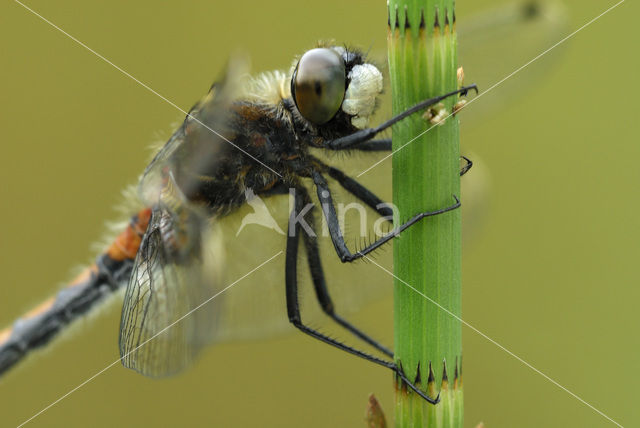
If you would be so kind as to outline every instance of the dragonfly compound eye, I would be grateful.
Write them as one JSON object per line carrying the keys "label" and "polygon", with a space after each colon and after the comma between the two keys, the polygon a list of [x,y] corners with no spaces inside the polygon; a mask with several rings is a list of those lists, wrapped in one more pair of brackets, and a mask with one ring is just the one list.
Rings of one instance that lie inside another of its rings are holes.
{"label": "dragonfly compound eye", "polygon": [[317,48],[308,51],[302,56],[293,74],[291,84],[291,90],[294,101],[302,116],[311,122],[317,124],[324,124],[333,118],[340,108],[345,95],[346,77],[345,65],[341,56],[334,49]]}

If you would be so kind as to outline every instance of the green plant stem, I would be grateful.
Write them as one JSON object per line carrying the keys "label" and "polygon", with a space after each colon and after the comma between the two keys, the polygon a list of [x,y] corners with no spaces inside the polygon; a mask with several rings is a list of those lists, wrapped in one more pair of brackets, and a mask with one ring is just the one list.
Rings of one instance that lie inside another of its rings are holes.
{"label": "green plant stem", "polygon": [[[441,402],[436,405],[428,404],[414,393],[409,393],[405,385],[396,382],[396,427],[463,427],[461,361],[461,323],[439,306],[459,316],[461,311],[461,211],[454,211],[425,219],[406,231],[394,243],[394,268],[396,279],[394,289],[395,358],[410,379],[417,379],[418,386],[435,398],[440,391]],[[457,47],[453,0],[390,0],[388,49],[394,115],[422,100],[457,89]],[[460,196],[458,119],[451,115],[443,125],[433,125],[418,113],[393,127],[393,181],[394,203],[398,208],[402,222],[418,212],[433,211],[455,204],[453,195]],[[443,103],[447,114],[451,112],[458,98],[452,97]]]}

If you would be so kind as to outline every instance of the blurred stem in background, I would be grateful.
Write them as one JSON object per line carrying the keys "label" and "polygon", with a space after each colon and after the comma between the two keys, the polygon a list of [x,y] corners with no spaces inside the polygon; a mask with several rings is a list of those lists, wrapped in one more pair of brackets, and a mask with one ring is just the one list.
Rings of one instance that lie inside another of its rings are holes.
{"label": "blurred stem in background", "polygon": [[[461,313],[461,213],[460,209],[440,215],[427,218],[406,231],[394,243],[394,269],[396,277],[394,291],[395,358],[409,379],[416,379],[416,385],[435,398],[440,393],[441,402],[432,406],[396,379],[395,427],[463,427],[461,323],[420,294],[421,293],[456,315]],[[422,100],[458,89],[454,0],[390,0],[388,44],[393,114],[397,114]],[[453,115],[440,125],[436,124],[452,111],[458,97],[451,97],[439,106],[428,110],[423,116],[416,114],[393,127],[393,149],[399,151],[393,155],[393,200],[400,213],[402,222],[418,212],[439,210],[455,203],[453,195],[460,196],[458,120]],[[432,129],[415,139],[431,126]]]}

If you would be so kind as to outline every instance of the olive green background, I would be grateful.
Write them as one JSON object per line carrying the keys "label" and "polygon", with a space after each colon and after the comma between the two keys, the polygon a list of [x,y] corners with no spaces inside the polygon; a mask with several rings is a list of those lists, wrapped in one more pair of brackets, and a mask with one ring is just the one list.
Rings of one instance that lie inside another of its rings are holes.
{"label": "olive green background", "polygon": [[[640,425],[635,382],[640,374],[638,258],[640,244],[638,147],[637,30],[638,6],[629,0],[552,53],[473,103],[461,116],[463,148],[481,161],[467,178],[467,195],[477,209],[463,212],[471,234],[465,241],[463,265],[463,319],[627,427]],[[120,199],[119,190],[135,181],[149,157],[149,143],[167,137],[181,113],[18,5],[10,0],[0,5],[0,77],[2,141],[0,163],[0,325],[4,325],[55,290],[73,266],[89,260],[91,243],[101,237],[106,219],[119,218],[113,207]],[[143,378],[117,364],[32,421],[32,426],[169,426],[362,427],[368,393],[375,392],[391,420],[393,388],[391,373],[295,333],[278,339],[215,346],[183,375],[160,381]],[[254,71],[288,67],[293,56],[312,46],[318,38],[332,38],[384,54],[386,47],[386,13],[384,1],[260,2],[55,1],[31,0],[26,4],[186,110],[206,91],[230,54],[240,49],[251,55]],[[487,427],[575,427],[614,425],[468,328],[463,328],[466,427],[484,421]],[[117,359],[118,303],[113,304],[49,350],[34,357],[0,380],[0,426],[16,426]],[[493,81],[478,82],[485,88],[538,54],[503,40],[505,56],[480,56],[478,61],[504,69]],[[388,342],[391,337],[391,298],[366,307],[355,318]],[[613,5],[613,1],[565,1],[569,21],[556,41]],[[473,13],[502,2],[459,0],[457,12],[459,29]],[[390,176],[384,167],[362,178],[365,183],[379,188]],[[474,81],[474,69],[465,64],[467,82]],[[502,108],[493,108],[491,99],[506,101]],[[378,279],[392,285],[389,277],[381,272]]]}

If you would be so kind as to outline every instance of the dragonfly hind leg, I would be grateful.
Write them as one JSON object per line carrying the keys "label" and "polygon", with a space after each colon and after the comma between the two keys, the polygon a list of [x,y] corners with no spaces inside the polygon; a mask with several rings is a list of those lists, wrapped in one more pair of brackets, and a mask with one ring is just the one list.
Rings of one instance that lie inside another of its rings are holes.
{"label": "dragonfly hind leg", "polygon": [[[360,330],[335,312],[335,307],[329,293],[325,279],[318,246],[317,237],[303,233],[303,238],[307,255],[307,259],[317,299],[324,313],[326,314],[336,322],[355,336],[367,343],[389,357],[393,358],[393,352],[365,333]],[[306,193],[306,198],[310,201]]]}
{"label": "dragonfly hind leg", "polygon": [[[395,362],[382,359],[343,343],[324,334],[304,324],[301,316],[298,298],[297,266],[299,242],[299,233],[304,233],[300,224],[296,221],[297,213],[302,213],[307,200],[311,200],[305,189],[296,189],[294,209],[290,217],[290,232],[287,237],[285,268],[286,300],[289,321],[302,332],[316,339],[356,356],[389,369],[398,375],[406,385],[431,404],[437,404],[440,400],[439,395],[434,399],[425,394],[408,379],[401,368]],[[315,256],[309,257],[309,263],[316,267],[315,274],[313,268],[314,284],[321,273],[320,265],[315,265],[314,261],[320,261],[316,250]],[[351,332],[357,331],[362,335],[368,337],[347,323],[352,328]],[[292,226],[295,233],[291,233]],[[325,286],[324,291],[328,297]]]}

